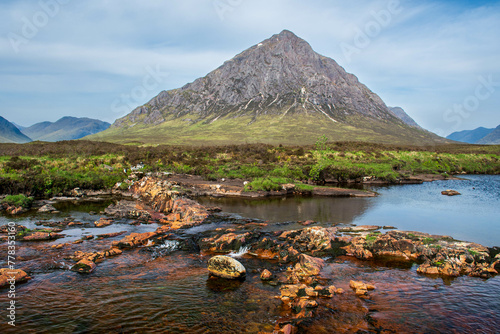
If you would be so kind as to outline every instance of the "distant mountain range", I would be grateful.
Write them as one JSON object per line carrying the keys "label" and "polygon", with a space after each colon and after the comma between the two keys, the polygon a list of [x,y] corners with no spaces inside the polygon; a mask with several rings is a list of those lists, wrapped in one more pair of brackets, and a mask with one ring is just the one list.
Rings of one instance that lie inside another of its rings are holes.
{"label": "distant mountain range", "polygon": [[488,128],[480,127],[473,130],[465,130],[453,133],[446,137],[447,139],[473,144],[500,144],[500,125],[496,128]]}
{"label": "distant mountain range", "polygon": [[0,143],[26,143],[31,141],[31,139],[25,135],[13,124],[1,116],[0,117]]}
{"label": "distant mountain range", "polygon": [[109,128],[110,124],[96,119],[71,117],[67,116],[62,118],[55,122],[45,122],[37,123],[29,127],[24,127],[11,123],[2,117],[0,120],[0,142],[26,143],[35,140],[53,142],[55,141],[79,139],[88,135],[94,134]]}
{"label": "distant mountain range", "polygon": [[358,81],[357,77],[348,73],[332,59],[316,53],[308,43],[291,32],[286,30],[251,47],[237,55],[207,75],[178,89],[162,92],[144,105],[140,106],[127,115],[115,121],[110,128],[85,139],[127,143],[199,145],[248,143],[291,144],[312,144],[322,135],[333,141],[365,141],[385,143],[418,144],[432,144],[449,142],[443,138],[422,129],[400,108],[395,111],[390,110],[378,95]]}

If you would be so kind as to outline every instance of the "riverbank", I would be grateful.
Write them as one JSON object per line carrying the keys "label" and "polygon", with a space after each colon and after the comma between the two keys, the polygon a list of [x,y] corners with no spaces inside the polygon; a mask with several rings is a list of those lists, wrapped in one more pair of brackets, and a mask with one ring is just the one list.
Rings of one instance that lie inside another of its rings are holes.
{"label": "riverbank", "polygon": [[221,185],[235,179],[244,182],[243,192],[282,191],[284,185],[293,184],[296,192],[312,191],[318,185],[350,184],[356,185],[380,183],[395,184],[416,183],[436,179],[447,179],[464,174],[500,174],[500,146],[450,145],[431,147],[407,147],[361,143],[329,143],[319,142],[315,145],[298,147],[261,145],[248,145],[198,148],[162,146],[154,147],[137,147],[95,142],[70,141],[53,143],[36,142],[27,144],[0,144],[0,189],[4,195],[22,194],[39,198],[48,198],[56,196],[72,196],[73,189],[90,190],[128,189],[131,183],[145,175],[195,175],[207,183],[214,182]]}

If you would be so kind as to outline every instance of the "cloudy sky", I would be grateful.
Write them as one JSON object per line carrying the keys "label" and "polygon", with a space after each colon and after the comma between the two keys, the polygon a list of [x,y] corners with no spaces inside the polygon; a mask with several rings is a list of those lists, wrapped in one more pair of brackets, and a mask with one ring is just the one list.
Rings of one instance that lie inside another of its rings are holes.
{"label": "cloudy sky", "polygon": [[43,121],[55,121],[64,116],[90,117],[112,122],[156,95],[162,90],[177,88],[206,74],[245,49],[287,28],[309,42],[315,51],[334,59],[349,72],[355,75],[390,106],[401,106],[422,126],[441,135],[447,135],[453,131],[481,127],[496,127],[500,122],[500,1],[445,0],[439,1],[376,0],[348,2],[344,0],[184,0],[180,1],[156,0],[141,1],[137,0],[1,0],[0,9],[0,115],[20,125],[27,126]]}

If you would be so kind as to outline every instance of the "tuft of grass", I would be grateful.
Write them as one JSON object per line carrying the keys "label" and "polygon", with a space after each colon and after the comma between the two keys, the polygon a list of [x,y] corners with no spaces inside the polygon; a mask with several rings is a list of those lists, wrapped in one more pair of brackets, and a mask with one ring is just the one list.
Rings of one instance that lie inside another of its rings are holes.
{"label": "tuft of grass", "polygon": [[282,185],[288,183],[288,181],[286,178],[268,177],[263,178],[257,178],[245,185],[244,191],[277,191],[282,190]]}
{"label": "tuft of grass", "polygon": [[7,195],[2,201],[2,203],[6,203],[10,205],[14,205],[14,206],[18,207],[20,206],[24,208],[30,208],[33,202],[33,197],[28,197],[22,194],[17,194],[19,195]]}

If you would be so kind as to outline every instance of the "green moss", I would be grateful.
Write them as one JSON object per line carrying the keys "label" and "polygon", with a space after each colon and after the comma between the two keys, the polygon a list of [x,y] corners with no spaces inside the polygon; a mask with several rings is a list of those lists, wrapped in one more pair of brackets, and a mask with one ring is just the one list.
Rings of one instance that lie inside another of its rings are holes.
{"label": "green moss", "polygon": [[423,244],[426,245],[435,244],[437,241],[438,240],[433,238],[427,237],[423,239],[422,240]]}
{"label": "green moss", "polygon": [[19,195],[9,195],[5,197],[2,201],[2,203],[6,203],[10,205],[15,205],[13,206],[19,207],[20,206],[24,208],[30,208],[33,202],[33,197],[28,197],[22,194],[17,194]]}

